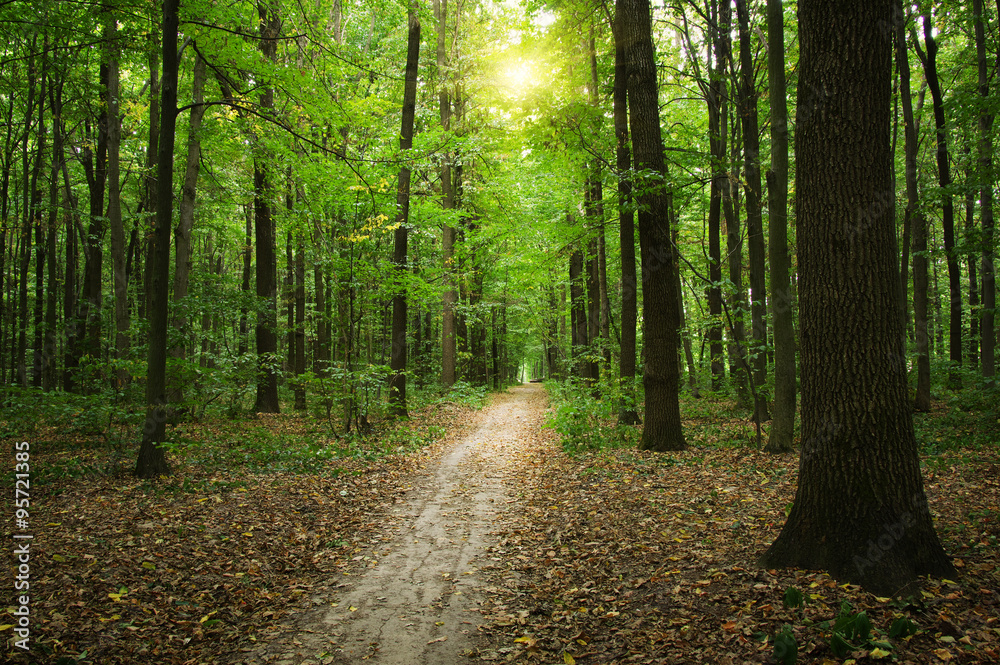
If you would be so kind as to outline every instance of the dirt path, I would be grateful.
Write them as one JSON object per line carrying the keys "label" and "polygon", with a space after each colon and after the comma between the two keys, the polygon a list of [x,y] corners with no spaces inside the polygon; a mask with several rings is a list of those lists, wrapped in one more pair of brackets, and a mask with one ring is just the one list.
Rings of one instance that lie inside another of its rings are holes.
{"label": "dirt path", "polygon": [[479,611],[482,557],[494,526],[509,500],[505,469],[516,462],[518,443],[538,435],[546,399],[542,386],[527,384],[496,397],[488,408],[476,413],[466,435],[450,442],[443,457],[427,476],[419,477],[405,497],[385,519],[385,531],[374,540],[370,553],[356,557],[360,567],[338,584],[336,596],[296,622],[299,629],[240,659],[246,663],[277,663],[281,665],[370,663],[415,665],[420,664],[448,665],[465,661],[464,656],[473,650]]}

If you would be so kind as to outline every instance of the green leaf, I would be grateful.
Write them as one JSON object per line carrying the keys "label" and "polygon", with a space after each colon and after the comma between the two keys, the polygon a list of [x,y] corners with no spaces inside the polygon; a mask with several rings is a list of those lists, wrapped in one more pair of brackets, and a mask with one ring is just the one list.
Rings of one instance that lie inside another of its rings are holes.
{"label": "green leaf", "polygon": [[855,648],[838,632],[834,632],[831,637],[830,644],[831,651],[839,658],[843,658],[851,651]]}
{"label": "green leaf", "polygon": [[774,636],[774,658],[783,665],[794,665],[797,660],[797,643],[790,627],[786,624],[782,631]]}
{"label": "green leaf", "polygon": [[793,586],[789,586],[786,590],[783,597],[783,603],[785,608],[801,608],[804,604],[804,594]]}
{"label": "green leaf", "polygon": [[917,625],[907,617],[899,617],[894,620],[889,629],[889,637],[894,639],[914,635],[918,629]]}

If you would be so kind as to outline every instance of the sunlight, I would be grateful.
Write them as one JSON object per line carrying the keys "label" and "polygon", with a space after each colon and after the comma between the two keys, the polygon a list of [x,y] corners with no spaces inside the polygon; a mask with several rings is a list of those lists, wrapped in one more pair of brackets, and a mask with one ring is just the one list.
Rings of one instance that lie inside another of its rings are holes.
{"label": "sunlight", "polygon": [[535,77],[532,65],[530,63],[519,60],[517,63],[513,64],[506,69],[504,75],[507,85],[511,88],[518,91],[522,91],[526,88],[531,87],[535,82]]}

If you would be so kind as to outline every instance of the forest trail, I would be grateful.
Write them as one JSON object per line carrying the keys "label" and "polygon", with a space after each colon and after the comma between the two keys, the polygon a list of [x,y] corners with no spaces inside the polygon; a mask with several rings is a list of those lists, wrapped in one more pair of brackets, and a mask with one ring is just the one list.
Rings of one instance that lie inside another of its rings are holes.
{"label": "forest trail", "polygon": [[369,554],[355,557],[360,566],[335,586],[337,593],[297,622],[297,630],[261,647],[255,654],[245,654],[240,662],[275,663],[279,665],[373,663],[389,665],[431,663],[438,665],[465,662],[464,656],[473,650],[479,612],[482,561],[490,535],[509,502],[504,470],[516,461],[518,445],[538,435],[547,399],[541,384],[524,384],[495,397],[491,405],[473,415],[475,422],[446,446],[442,459],[424,476],[417,479],[405,498],[401,498],[385,518],[384,531],[373,540]]}

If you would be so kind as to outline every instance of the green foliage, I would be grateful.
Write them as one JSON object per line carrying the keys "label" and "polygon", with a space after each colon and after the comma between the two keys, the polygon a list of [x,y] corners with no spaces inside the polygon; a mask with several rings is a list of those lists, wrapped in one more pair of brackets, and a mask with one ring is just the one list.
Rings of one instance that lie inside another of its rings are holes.
{"label": "green foliage", "polygon": [[798,646],[790,625],[785,624],[780,632],[775,635],[773,639],[773,644],[774,648],[773,653],[775,660],[783,665],[793,665],[797,662]]}
{"label": "green foliage", "polygon": [[[546,425],[561,433],[562,448],[568,453],[574,455],[586,451],[625,447],[633,447],[637,445],[641,430],[631,426],[618,426],[617,421],[618,410],[616,406],[621,401],[616,399],[616,392],[612,386],[602,382],[599,388],[592,388],[574,380],[563,383],[554,381],[545,382],[552,406],[549,411]],[[599,391],[603,396],[595,396]],[[607,387],[607,393],[602,392]]]}
{"label": "green foliage", "polygon": [[[889,639],[904,639],[915,634],[918,630],[917,625],[907,617],[902,616],[895,619],[883,637],[882,632],[874,628],[866,611],[854,612],[850,603],[844,599],[835,618],[815,624],[816,628],[825,633],[831,652],[838,658],[845,658],[853,651],[861,649],[878,650],[887,653],[892,650],[893,646]],[[795,641],[790,628],[786,623],[781,633],[776,634],[773,639],[775,659],[782,663],[795,663],[797,655],[789,649],[794,649]],[[786,589],[783,598],[783,603],[786,608],[803,610],[806,602],[806,596],[795,587],[791,586]],[[812,622],[805,618],[803,613],[803,626],[811,626]]]}

